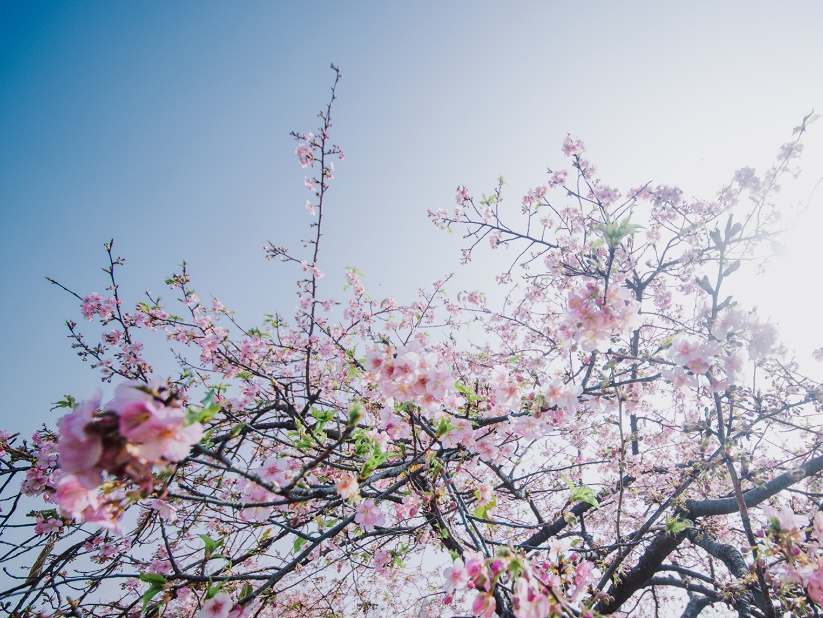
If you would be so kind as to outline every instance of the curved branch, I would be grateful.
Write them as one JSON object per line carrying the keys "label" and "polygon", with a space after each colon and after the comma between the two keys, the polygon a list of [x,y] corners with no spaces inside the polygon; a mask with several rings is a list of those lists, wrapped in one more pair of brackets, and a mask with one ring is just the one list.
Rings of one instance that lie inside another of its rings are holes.
{"label": "curved branch", "polygon": [[604,614],[610,614],[618,610],[622,604],[630,598],[635,592],[641,588],[652,578],[668,555],[677,548],[686,537],[684,533],[673,536],[661,532],[654,538],[638,561],[637,565],[617,582],[611,586],[608,593],[608,598],[596,603],[595,611]]}
{"label": "curved branch", "polygon": [[695,596],[690,599],[683,612],[680,618],[697,618],[703,609],[717,601],[716,600],[705,596],[701,597],[697,597]]}
{"label": "curved branch", "polygon": [[[719,543],[704,532],[693,529],[688,529],[687,534],[688,539],[694,544],[702,548],[713,557],[723,562],[735,578],[740,579],[749,574],[749,569],[741,553],[731,545]],[[744,592],[740,596],[736,606],[739,618],[747,618],[751,615],[750,606],[753,599],[760,598]]]}
{"label": "curved branch", "polygon": [[[761,487],[756,487],[744,493],[743,496],[746,506],[751,507],[759,504],[783,490],[799,482],[804,479],[823,471],[823,456],[819,456],[773,479]],[[692,519],[702,517],[730,514],[738,511],[738,503],[736,497],[722,499],[700,500],[686,500],[684,509],[688,518]]]}

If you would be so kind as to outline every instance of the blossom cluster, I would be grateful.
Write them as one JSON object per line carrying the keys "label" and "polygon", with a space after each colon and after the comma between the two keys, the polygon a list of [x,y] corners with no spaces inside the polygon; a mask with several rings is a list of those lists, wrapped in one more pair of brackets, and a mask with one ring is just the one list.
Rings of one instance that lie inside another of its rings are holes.
{"label": "blossom cluster", "polygon": [[819,604],[823,604],[823,512],[817,511],[812,519],[796,514],[789,504],[782,504],[777,508],[769,505],[762,507],[767,524],[757,531],[757,543],[756,548],[743,548],[747,550],[756,549],[763,566],[769,565],[765,577],[782,598],[787,607],[803,608],[805,604],[805,596],[797,589],[802,586],[810,599]]}
{"label": "blossom cluster", "polygon": [[637,324],[638,306],[629,289],[619,286],[612,286],[605,292],[596,282],[589,282],[578,289],[570,292],[567,311],[564,316],[559,331],[569,345],[576,345],[585,352],[600,350],[608,346],[612,338],[627,331]]}
{"label": "blossom cluster", "polygon": [[398,349],[374,350],[366,355],[366,367],[376,387],[377,391],[382,397],[400,402],[410,402],[418,406],[425,414],[432,414],[440,410],[441,406],[458,407],[462,400],[456,393],[454,386],[456,380],[453,373],[436,352],[428,351],[417,345],[408,345]]}
{"label": "blossom cluster", "polygon": [[[162,389],[123,384],[117,388],[116,397],[101,410],[99,397],[82,403],[58,421],[57,461],[61,474],[52,498],[64,516],[115,528],[121,512],[128,501],[123,490],[131,486],[137,486],[139,496],[147,496],[153,491],[152,469],[156,466],[163,466],[183,460],[202,436],[202,426],[197,422],[187,422],[187,411],[171,393]],[[118,482],[106,483],[110,478]]]}
{"label": "blossom cluster", "polygon": [[[471,606],[473,614],[486,618],[495,616],[496,604],[493,592],[499,582],[513,583],[513,610],[516,618],[547,618],[552,615],[562,615],[563,604],[575,601],[594,580],[594,564],[573,553],[567,557],[562,553],[558,553],[555,561],[542,561],[536,564],[511,550],[505,549],[489,558],[479,552],[467,551],[443,571],[444,604],[451,604],[455,594],[464,589],[478,591]],[[592,615],[584,610],[581,616]]]}
{"label": "blossom cluster", "polygon": [[[269,457],[258,467],[249,471],[270,486],[279,487],[287,484],[291,477],[294,470],[299,469],[300,465],[298,461],[289,457]],[[248,480],[243,488],[242,495],[245,502],[260,503],[271,502],[275,497],[274,493],[262,485]],[[241,518],[246,521],[264,522],[273,512],[273,506],[261,506],[246,507],[241,512]]]}

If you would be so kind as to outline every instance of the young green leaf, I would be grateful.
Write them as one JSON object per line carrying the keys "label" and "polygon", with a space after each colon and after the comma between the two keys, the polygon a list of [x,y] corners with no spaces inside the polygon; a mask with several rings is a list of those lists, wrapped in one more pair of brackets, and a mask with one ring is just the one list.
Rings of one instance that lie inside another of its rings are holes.
{"label": "young green leaf", "polygon": [[294,542],[293,549],[295,554],[299,552],[304,545],[308,542],[308,539],[307,539],[303,537],[297,537]]}
{"label": "young green leaf", "polygon": [[208,536],[204,534],[201,534],[197,536],[204,541],[204,552],[206,560],[213,558],[220,557],[220,555],[215,553],[216,550],[223,545],[223,538],[216,541],[212,539]]}
{"label": "young green leaf", "polygon": [[576,486],[574,484],[566,475],[561,476],[569,488],[570,494],[569,503],[584,502],[589,504],[599,509],[599,504],[596,497],[596,492],[587,486],[586,485]]}
{"label": "young green leaf", "polygon": [[139,580],[150,584],[153,586],[162,586],[166,584],[166,579],[163,575],[152,573],[140,573],[139,576]]}
{"label": "young green leaf", "polygon": [[670,536],[675,536],[689,528],[694,523],[689,520],[681,520],[679,515],[672,517],[666,517],[665,524],[666,533]]}

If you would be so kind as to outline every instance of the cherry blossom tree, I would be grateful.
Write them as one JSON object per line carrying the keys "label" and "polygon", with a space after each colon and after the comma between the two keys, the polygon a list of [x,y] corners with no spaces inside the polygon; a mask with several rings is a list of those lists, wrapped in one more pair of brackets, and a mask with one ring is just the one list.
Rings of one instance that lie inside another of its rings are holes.
{"label": "cherry blossom tree", "polygon": [[[340,74],[334,66],[335,80],[316,133],[295,133],[297,162],[308,171],[306,216],[311,236],[298,254],[271,243],[266,256],[296,271],[299,285],[293,315],[272,314],[260,326],[246,326],[216,299],[200,299],[184,267],[165,282],[180,302],[167,305],[149,294],[134,307],[124,303],[117,277],[124,264],[108,243],[107,294],[75,294],[89,328],[67,322],[74,347],[113,391],[59,401],[66,415],[29,437],[0,433],[1,610],[12,616],[244,617],[463,616],[538,618],[553,616],[817,616],[823,609],[823,453],[821,385],[801,375],[773,324],[728,295],[728,281],[742,264],[760,262],[781,228],[778,184],[795,173],[810,113],[767,171],[741,168],[713,201],[688,200],[678,187],[652,184],[618,191],[600,181],[581,141],[568,137],[562,147],[567,167],[551,171],[513,207],[504,201],[503,182],[486,195],[460,185],[452,208],[428,212],[435,226],[464,234],[463,263],[480,250],[500,250],[506,259],[497,280],[504,296],[472,290],[450,296],[442,279],[407,303],[369,295],[356,268],[346,270],[346,289],[333,299],[321,285],[323,218],[341,149],[331,141],[332,115]],[[158,375],[143,344],[155,331],[164,334],[180,363],[175,375]]]}

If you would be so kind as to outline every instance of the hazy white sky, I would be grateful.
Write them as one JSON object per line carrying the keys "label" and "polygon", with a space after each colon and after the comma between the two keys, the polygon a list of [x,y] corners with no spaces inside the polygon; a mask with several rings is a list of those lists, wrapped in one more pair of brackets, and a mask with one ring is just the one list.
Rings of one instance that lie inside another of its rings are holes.
{"label": "hazy white sky", "polygon": [[[330,197],[323,261],[328,293],[339,293],[344,265],[359,265],[373,294],[409,299],[413,290],[457,268],[458,238],[439,233],[427,222],[426,209],[451,206],[457,184],[488,192],[503,173],[514,208],[522,192],[542,181],[544,168],[562,164],[559,144],[567,132],[583,138],[605,182],[623,188],[647,182],[678,184],[690,195],[711,198],[736,168],[747,165],[763,170],[803,116],[815,107],[823,111],[823,2],[803,2],[449,2],[39,3],[7,0],[0,5],[0,279],[0,371],[7,385],[0,425],[28,431],[64,393],[86,398],[98,384],[96,375],[73,356],[62,320],[80,318],[77,301],[44,281],[45,274],[84,294],[105,288],[103,242],[115,237],[117,252],[128,260],[122,283],[130,304],[145,290],[163,293],[162,281],[186,258],[201,296],[217,295],[248,324],[256,324],[264,312],[292,310],[293,272],[263,259],[261,247],[269,240],[297,249],[310,221],[303,207],[306,195],[289,130],[313,131],[331,81],[330,61],[341,65],[344,74],[335,119],[335,139],[345,150]],[[822,300],[818,271],[823,187],[810,201],[814,218],[791,243],[794,255],[777,263],[776,277],[753,278],[745,293],[779,319],[789,339],[805,353],[823,344],[818,315]],[[786,202],[806,197],[823,173],[823,125],[819,123],[806,139],[805,178]],[[459,274],[465,285],[489,286],[491,261]]]}

